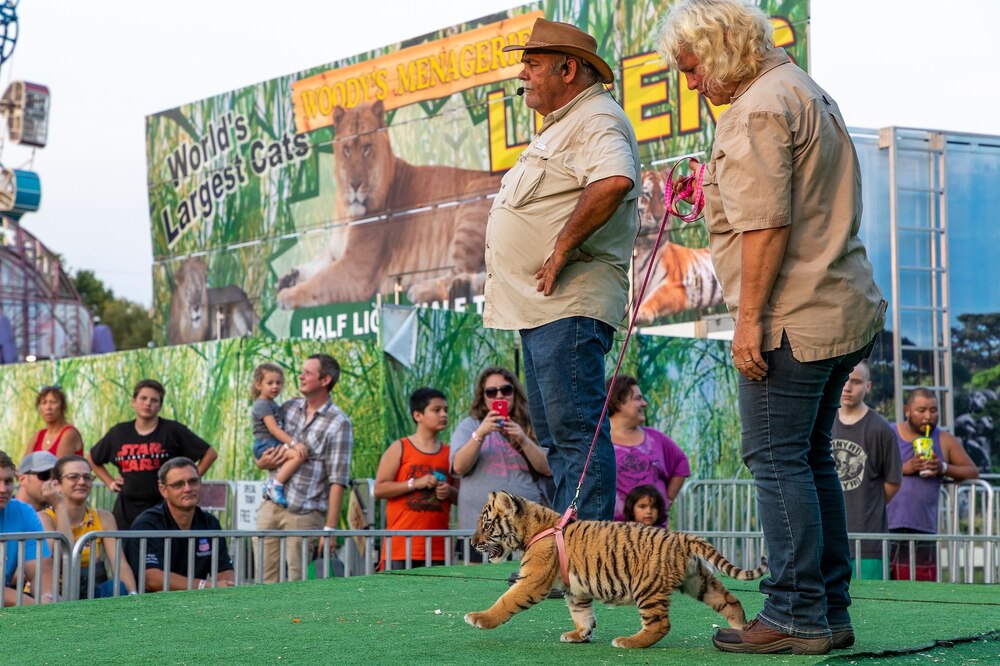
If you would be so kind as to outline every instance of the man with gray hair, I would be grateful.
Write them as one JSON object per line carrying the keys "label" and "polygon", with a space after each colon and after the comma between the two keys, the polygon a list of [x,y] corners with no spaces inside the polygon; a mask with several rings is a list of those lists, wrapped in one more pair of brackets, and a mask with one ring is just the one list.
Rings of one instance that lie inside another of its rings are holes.
{"label": "man with gray hair", "polygon": [[770,570],[759,586],[766,598],[763,609],[744,630],[722,629],[713,638],[717,648],[726,652],[819,654],[853,645],[855,638],[848,609],[851,568],[843,494],[831,450],[831,432],[841,390],[852,369],[869,354],[884,323],[886,308],[858,233],[861,221],[861,178],[857,157],[843,118],[833,98],[773,44],[773,29],[767,16],[755,5],[739,0],[687,0],[670,6],[657,40],[658,49],[693,89],[715,105],[731,105],[718,119],[710,160],[700,170],[712,258],[734,326],[732,360],[738,373],[743,459],[754,479]]}
{"label": "man with gray hair", "polygon": [[616,463],[607,420],[599,424],[605,394],[604,359],[611,347],[615,329],[626,317],[628,274],[637,227],[640,163],[636,137],[627,117],[606,88],[615,78],[610,66],[598,55],[596,40],[574,26],[538,18],[525,45],[505,46],[504,51],[523,50],[520,78],[526,105],[544,117],[541,127],[503,180],[489,214],[486,237],[485,327],[520,331],[531,420],[542,447],[546,448],[556,490],[552,506],[561,513],[570,505],[594,436],[598,431],[594,454],[580,490],[578,513],[582,519],[613,519],[616,494]]}
{"label": "man with gray hair", "polygon": [[[169,590],[203,589],[207,587],[230,587],[234,585],[234,571],[224,538],[197,537],[194,550],[193,579],[189,581],[189,539],[174,537],[170,543],[170,570],[165,572],[165,540],[153,538],[147,539],[145,562],[140,562],[140,538],[127,538],[125,548],[127,559],[137,578],[144,571],[145,592]],[[198,507],[201,483],[197,464],[189,458],[177,457],[166,461],[158,469],[158,488],[163,501],[140,514],[131,527],[132,531],[197,531],[222,530],[217,518]],[[212,577],[212,557],[217,548],[218,552],[216,576]]]}

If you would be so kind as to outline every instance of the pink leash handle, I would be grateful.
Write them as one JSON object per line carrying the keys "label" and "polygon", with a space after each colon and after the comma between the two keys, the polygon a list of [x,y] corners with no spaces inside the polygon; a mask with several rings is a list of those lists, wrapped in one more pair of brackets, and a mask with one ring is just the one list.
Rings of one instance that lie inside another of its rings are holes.
{"label": "pink leash handle", "polygon": [[[664,201],[667,213],[676,217],[685,222],[692,222],[700,216],[705,206],[705,202],[703,188],[705,165],[701,163],[694,173],[688,176],[680,178],[677,182],[683,186],[674,194],[674,172],[682,161],[678,160],[670,169],[664,189]],[[690,213],[684,214],[676,209],[677,202],[685,200],[693,194],[692,207]]]}

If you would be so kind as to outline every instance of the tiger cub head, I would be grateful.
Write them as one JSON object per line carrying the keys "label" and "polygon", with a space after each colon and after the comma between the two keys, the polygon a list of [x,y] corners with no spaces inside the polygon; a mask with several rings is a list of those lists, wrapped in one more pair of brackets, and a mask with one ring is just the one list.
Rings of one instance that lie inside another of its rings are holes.
{"label": "tiger cub head", "polygon": [[488,556],[491,562],[501,562],[513,551],[523,547],[524,540],[524,525],[528,507],[526,500],[503,491],[497,491],[491,493],[479,517],[476,530],[471,542],[472,547]]}

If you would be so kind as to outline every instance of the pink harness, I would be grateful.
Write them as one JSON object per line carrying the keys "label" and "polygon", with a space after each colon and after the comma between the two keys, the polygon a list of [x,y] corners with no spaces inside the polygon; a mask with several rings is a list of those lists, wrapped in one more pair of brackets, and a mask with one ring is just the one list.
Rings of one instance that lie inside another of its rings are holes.
{"label": "pink harness", "polygon": [[561,577],[564,584],[568,591],[570,584],[568,572],[568,559],[566,553],[563,530],[575,517],[575,505],[571,505],[563,516],[558,525],[541,531],[531,538],[525,547],[525,552],[535,542],[554,534],[560,566]]}
{"label": "pink harness", "polygon": [[[675,196],[673,189],[673,175],[681,160],[677,160],[669,171],[664,190],[664,198],[666,209],[651,256],[655,256],[660,245],[667,221],[672,214],[685,222],[695,221],[701,213],[705,205],[703,187],[705,164],[699,165],[695,173],[677,180],[682,186]],[[576,494],[557,526],[545,529],[533,536],[525,546],[525,551],[538,541],[549,536],[555,537],[560,566],[561,579],[568,590],[570,584],[563,529],[575,519],[577,502],[585,475],[600,430],[600,426],[607,414],[610,395],[607,395],[605,402],[576,490]],[[612,385],[619,372],[622,361],[633,331],[638,313],[638,303],[641,302],[653,269],[653,262],[651,261],[635,302],[636,306],[633,312],[611,382]],[[684,199],[693,195],[692,208],[688,214],[682,214],[676,208],[676,202]]]}

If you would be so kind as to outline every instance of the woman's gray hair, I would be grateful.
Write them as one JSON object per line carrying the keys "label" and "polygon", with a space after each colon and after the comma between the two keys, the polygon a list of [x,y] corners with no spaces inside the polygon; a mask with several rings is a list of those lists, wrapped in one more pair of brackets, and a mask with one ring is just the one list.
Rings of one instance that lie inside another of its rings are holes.
{"label": "woman's gray hair", "polygon": [[707,88],[713,90],[754,77],[758,72],[760,65],[766,54],[773,46],[773,28],[769,19],[759,7],[741,0],[684,0],[668,9],[658,30],[655,47],[670,65],[676,67],[680,50],[688,51],[698,58]]}

